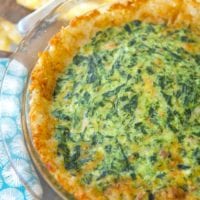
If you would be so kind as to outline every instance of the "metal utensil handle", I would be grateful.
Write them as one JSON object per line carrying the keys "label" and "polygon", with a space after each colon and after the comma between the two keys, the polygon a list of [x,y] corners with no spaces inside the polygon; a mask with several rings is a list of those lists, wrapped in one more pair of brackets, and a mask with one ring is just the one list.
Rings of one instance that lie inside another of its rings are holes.
{"label": "metal utensil handle", "polygon": [[45,18],[50,12],[56,8],[66,0],[53,0],[51,1],[35,11],[22,19],[18,22],[17,27],[19,32],[23,35],[24,35],[33,29],[36,23],[40,20]]}

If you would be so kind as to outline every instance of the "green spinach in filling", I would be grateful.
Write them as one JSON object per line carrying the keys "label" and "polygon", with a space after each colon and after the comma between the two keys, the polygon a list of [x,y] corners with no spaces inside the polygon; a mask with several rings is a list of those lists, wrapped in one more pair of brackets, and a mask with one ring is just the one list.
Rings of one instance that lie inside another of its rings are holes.
{"label": "green spinach in filling", "polygon": [[[185,44],[200,45],[200,38],[191,32],[190,28],[180,29],[170,29],[163,25],[157,25],[133,21],[121,27],[114,27],[97,33],[95,37],[86,45],[82,47],[71,63],[58,79],[54,94],[54,100],[52,108],[52,114],[58,120],[55,136],[58,142],[58,155],[64,159],[65,168],[73,175],[81,175],[81,184],[88,185],[93,184],[102,190],[106,189],[112,182],[116,182],[122,178],[127,178],[132,180],[136,187],[140,187],[140,183],[136,181],[142,179],[148,190],[175,184],[177,180],[171,178],[171,173],[176,170],[180,171],[183,179],[190,179],[193,184],[200,188],[200,181],[198,177],[200,170],[200,70],[200,53],[186,51]],[[185,190],[189,189],[187,182],[178,184]],[[96,163],[90,168],[92,162]]]}

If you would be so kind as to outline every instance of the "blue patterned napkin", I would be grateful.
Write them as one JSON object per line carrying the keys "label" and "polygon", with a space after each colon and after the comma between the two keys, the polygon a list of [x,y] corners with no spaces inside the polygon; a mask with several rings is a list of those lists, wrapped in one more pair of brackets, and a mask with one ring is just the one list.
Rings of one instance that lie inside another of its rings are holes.
{"label": "blue patterned napkin", "polygon": [[[0,200],[33,200],[42,197],[42,189],[39,180],[33,167],[30,159],[25,147],[23,135],[21,128],[20,113],[20,103],[23,90],[24,84],[27,74],[26,68],[17,61],[13,61],[7,70],[2,86],[2,91],[0,99]],[[0,86],[8,61],[8,59],[0,59]]]}

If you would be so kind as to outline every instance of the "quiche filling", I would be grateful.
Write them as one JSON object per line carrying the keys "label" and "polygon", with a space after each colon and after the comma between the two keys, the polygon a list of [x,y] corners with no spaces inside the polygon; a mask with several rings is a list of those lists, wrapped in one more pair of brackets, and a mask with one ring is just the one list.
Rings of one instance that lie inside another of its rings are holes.
{"label": "quiche filling", "polygon": [[[121,27],[113,27],[97,33],[88,44],[82,47],[71,63],[59,77],[54,92],[51,110],[52,114],[57,121],[55,133],[55,138],[58,143],[57,152],[66,169],[72,176],[76,176],[82,185],[86,187],[92,185],[101,191],[105,190],[114,183],[124,180],[129,180],[133,188],[145,188],[149,195],[149,199],[153,199],[153,193],[162,188],[166,188],[170,186],[177,186],[186,191],[196,188],[200,188],[200,86],[200,36],[188,27],[181,29],[171,29],[164,24],[157,25],[136,20]],[[200,198],[200,190],[195,190],[195,195]]]}

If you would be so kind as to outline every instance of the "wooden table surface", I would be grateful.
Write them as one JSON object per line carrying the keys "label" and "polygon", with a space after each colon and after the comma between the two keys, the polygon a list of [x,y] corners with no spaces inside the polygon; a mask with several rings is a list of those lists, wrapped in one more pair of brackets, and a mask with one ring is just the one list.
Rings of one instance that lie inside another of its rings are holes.
{"label": "wooden table surface", "polygon": [[21,18],[25,16],[31,12],[32,11],[24,7],[17,4],[15,0],[0,0],[0,17],[6,18],[8,20],[14,23],[17,23]]}

